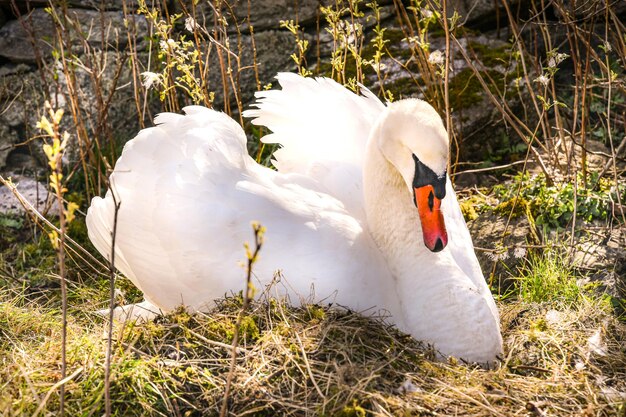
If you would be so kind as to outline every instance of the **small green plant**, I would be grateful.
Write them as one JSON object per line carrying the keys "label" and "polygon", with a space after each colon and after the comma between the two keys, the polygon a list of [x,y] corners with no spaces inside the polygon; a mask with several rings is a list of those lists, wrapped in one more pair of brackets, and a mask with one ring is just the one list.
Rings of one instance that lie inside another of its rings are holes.
{"label": "small green plant", "polygon": [[280,27],[286,29],[294,35],[297,47],[297,51],[290,55],[297,67],[300,75],[304,77],[312,75],[311,71],[307,69],[306,54],[309,48],[309,41],[303,38],[300,26],[292,20],[280,20]]}
{"label": "small green plant", "polygon": [[49,184],[56,197],[59,216],[60,233],[53,229],[48,234],[51,244],[57,252],[59,275],[62,298],[62,338],[60,395],[60,414],[64,416],[65,382],[67,364],[66,355],[67,325],[67,308],[66,255],[65,250],[67,226],[75,219],[75,212],[78,208],[77,204],[73,202],[66,203],[64,198],[66,191],[62,165],[63,157],[70,135],[66,130],[62,132],[60,127],[64,112],[60,109],[54,109],[46,100],[45,107],[48,113],[49,119],[44,115],[37,124],[37,128],[42,131],[44,140],[43,149],[48,160],[48,164],[51,171],[49,178]]}
{"label": "small green plant", "polygon": [[328,75],[355,91],[357,90],[357,83],[363,82],[364,61],[363,56],[363,47],[365,40],[363,29],[363,24],[359,21],[364,17],[364,13],[360,8],[362,1],[357,0],[348,2],[339,2],[335,4],[320,8],[321,13],[324,17],[328,26],[325,30],[332,36],[333,46],[330,61],[331,71]]}
{"label": "small green plant", "polygon": [[583,290],[578,286],[576,272],[564,251],[554,247],[549,247],[542,252],[532,252],[528,257],[526,262],[520,269],[520,276],[516,280],[516,285],[518,292],[519,298],[526,302],[553,302],[560,303],[566,306],[572,306],[583,297]]}
{"label": "small green plant", "polygon": [[254,234],[254,247],[252,248],[248,242],[244,243],[247,261],[246,268],[246,287],[243,293],[243,304],[237,318],[232,343],[230,367],[228,374],[224,391],[224,395],[220,411],[220,417],[225,417],[228,413],[228,401],[231,388],[234,379],[234,375],[237,357],[237,352],[240,337],[248,335],[251,339],[257,339],[260,335],[259,330],[252,318],[246,316],[247,311],[256,293],[256,289],[252,281],[252,268],[257,261],[264,242],[264,236],[266,229],[257,222],[252,222],[252,226]]}
{"label": "small green plant", "polygon": [[595,220],[607,220],[613,201],[618,201],[616,193],[620,193],[622,201],[626,196],[626,189],[621,185],[615,185],[611,180],[604,178],[598,178],[597,173],[591,175],[592,182],[599,184],[596,189],[586,188],[582,185],[583,177],[579,175],[577,184],[570,182],[562,182],[558,184],[548,185],[545,175],[541,174],[532,177],[527,173],[520,173],[514,177],[513,182],[519,186],[512,186],[508,183],[495,186],[493,190],[495,196],[502,202],[496,209],[507,212],[511,206],[511,202],[516,201],[517,209],[521,210],[527,207],[533,221],[540,229],[544,227],[555,229],[566,228],[573,219],[575,214],[578,219],[588,222]]}
{"label": "small green plant", "polygon": [[[149,8],[144,0],[140,0],[138,12],[144,14],[155,30],[155,41],[158,41],[158,52],[157,56],[161,65],[161,71],[157,73],[149,71],[142,72],[144,88],[149,89],[153,87],[159,87],[159,97],[162,102],[166,102],[174,110],[178,110],[178,96],[175,90],[182,90],[186,96],[195,104],[203,104],[210,106],[213,100],[214,94],[206,92],[206,86],[204,82],[203,63],[203,56],[193,40],[187,39],[187,35],[183,34],[175,35],[174,28],[177,22],[185,15],[181,13],[168,15],[166,19],[158,8]],[[201,34],[203,29],[191,18],[187,18],[186,25],[188,31]]]}

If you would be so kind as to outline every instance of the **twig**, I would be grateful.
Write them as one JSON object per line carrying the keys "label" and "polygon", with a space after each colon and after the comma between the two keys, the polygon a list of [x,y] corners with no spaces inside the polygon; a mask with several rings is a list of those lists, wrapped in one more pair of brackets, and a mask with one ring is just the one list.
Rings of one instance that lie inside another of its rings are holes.
{"label": "twig", "polygon": [[294,334],[298,342],[300,349],[302,353],[302,357],[308,373],[310,379],[321,398],[326,398],[326,397],[317,384],[311,368],[303,345],[301,339],[296,331],[294,329]]}
{"label": "twig", "polygon": [[515,365],[517,366],[513,366],[509,369],[516,370],[521,369],[537,371],[537,372],[550,373],[551,371],[547,369],[535,366],[527,365]]}
{"label": "twig", "polygon": [[606,163],[599,175],[598,179],[604,176],[609,169],[613,166],[616,159],[619,159],[619,155],[626,149],[626,136],[624,136],[619,145],[615,150],[614,153]]}
{"label": "twig", "polygon": [[[626,223],[626,215],[624,211],[619,188],[616,160],[618,153],[614,145],[613,136],[611,130],[611,115],[612,93],[613,72],[610,68],[609,51],[605,49],[605,56],[607,71],[607,83],[608,81],[606,112],[607,133],[609,141],[612,157],[609,162],[612,162],[613,174],[614,179],[617,189],[616,196],[620,209],[623,221]],[[607,7],[605,18],[605,43],[608,44],[609,40],[609,10]]]}
{"label": "twig", "polygon": [[452,177],[463,174],[484,172],[493,171],[497,170],[510,168],[514,166],[527,163],[527,160],[519,160],[521,161],[516,161],[508,164],[491,167],[472,169],[451,173],[450,176]]}
{"label": "twig", "polygon": [[[209,344],[226,349],[229,351],[233,350],[233,346],[228,344],[213,340],[209,339],[198,333],[189,328],[186,328],[185,331],[197,338],[208,344]],[[234,348],[239,353],[247,353],[247,350],[238,346]]]}
{"label": "twig", "polygon": [[[539,153],[532,145],[532,141],[536,138],[536,134],[530,131],[527,126],[523,125],[520,126],[533,135],[529,138],[525,135],[520,128],[509,111],[498,100],[491,92],[483,77],[477,69],[472,63],[459,40],[452,34],[451,35],[452,39],[456,42],[463,57],[481,85],[487,96],[497,108],[500,113],[513,128],[521,139],[526,143],[530,152],[532,153],[543,172],[546,177],[547,184],[551,186],[554,182]],[[539,113],[543,116],[543,112]]]}
{"label": "twig", "polygon": [[241,309],[237,317],[232,343],[231,360],[229,372],[227,378],[223,400],[220,412],[220,417],[226,417],[228,410],[228,400],[233,379],[236,364],[238,343],[239,341],[240,329],[243,317],[246,312],[253,294],[252,277],[252,267],[258,258],[258,254],[263,244],[263,236],[265,229],[254,221],[252,225],[254,231],[255,245],[254,252],[251,253],[247,243],[244,245],[248,262],[247,264],[246,287],[244,291],[243,304]]}
{"label": "twig", "polygon": [[[452,135],[451,130],[452,125],[451,120],[451,115],[449,99],[449,85],[450,63],[450,34],[447,10],[447,0],[442,0],[442,17],[445,35],[445,44],[444,87],[444,101],[446,120],[446,130],[448,135]],[[450,166],[447,172],[451,172]],[[458,145],[457,143],[457,156],[458,154]]]}
{"label": "twig", "polygon": [[[57,253],[61,293],[62,311],[61,380],[65,380],[67,365],[67,290],[65,256],[65,241],[67,230],[67,224],[73,215],[65,206],[63,195],[66,190],[63,185],[63,156],[68,136],[67,132],[61,134],[59,125],[64,111],[60,110],[54,111],[47,101],[45,106],[50,116],[50,122],[44,115],[37,126],[52,140],[52,145],[46,143],[43,147],[46,154],[51,172],[49,183],[56,196],[60,229],[60,233],[54,232],[49,235],[51,242]],[[60,408],[59,412],[60,416],[65,416],[65,385],[60,383]]]}
{"label": "twig", "polygon": [[575,247],[575,233],[576,227],[578,206],[577,202],[578,194],[578,180],[577,173],[575,173],[573,183],[574,187],[573,204],[573,211],[571,232],[569,252],[567,256],[572,257]]}
{"label": "twig", "polygon": [[[0,174],[0,183],[7,187],[17,199],[22,206],[28,213],[32,214],[36,217],[52,230],[60,234],[61,232],[59,228],[58,228],[41,214],[17,189],[15,185],[9,180],[6,179]],[[109,268],[74,240],[67,235],[65,238],[65,244],[69,243],[75,247],[74,249],[77,250],[87,257],[89,260],[103,269]]]}
{"label": "twig", "polygon": [[110,371],[112,351],[113,328],[115,301],[115,244],[119,209],[122,201],[118,202],[112,186],[111,185],[110,190],[114,205],[114,210],[113,227],[111,235],[111,247],[109,271],[109,285],[110,295],[109,304],[109,313],[108,334],[105,364],[104,390],[105,392],[105,416],[110,417],[111,415],[110,380]]}
{"label": "twig", "polygon": [[502,414],[500,413],[489,404],[486,404],[468,395],[457,388],[442,381],[441,380],[442,385],[448,389],[456,393],[461,397],[465,398],[469,402],[473,403],[485,409],[490,415],[495,416],[502,416]]}

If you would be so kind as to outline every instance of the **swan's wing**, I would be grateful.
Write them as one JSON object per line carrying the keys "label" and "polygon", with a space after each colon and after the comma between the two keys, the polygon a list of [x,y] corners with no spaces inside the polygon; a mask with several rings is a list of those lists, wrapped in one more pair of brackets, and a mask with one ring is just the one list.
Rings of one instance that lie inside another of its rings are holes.
{"label": "swan's wing", "polygon": [[[344,210],[340,201],[320,191],[316,182],[300,174],[283,174],[258,165],[246,154],[244,130],[226,115],[202,108],[185,108],[187,115],[164,114],[157,117],[158,126],[141,131],[135,139],[127,143],[111,177],[111,187],[120,205],[115,246],[115,265],[144,293],[146,300],[167,311],[183,303],[193,309],[200,309],[225,294],[244,288],[245,272],[237,265],[246,258],[242,243],[252,240],[251,221],[258,221],[267,228],[266,240],[254,271],[262,284],[271,280],[275,270],[282,269],[289,284],[287,293],[308,297],[314,284],[316,300],[338,293],[337,301],[354,308],[385,304],[377,300],[381,291],[371,288],[379,282],[370,278],[377,275],[376,265],[385,271],[386,263],[375,261],[376,249],[359,223]],[[113,194],[110,190],[104,198],[94,198],[88,211],[87,222],[90,239],[105,257],[110,258],[114,208]],[[361,257],[367,258],[369,263],[360,261]]]}
{"label": "swan's wing", "polygon": [[362,169],[366,143],[373,125],[386,106],[372,93],[362,86],[362,95],[356,95],[331,79],[325,78],[306,78],[290,73],[279,73],[276,77],[283,89],[257,92],[257,101],[253,106],[258,108],[245,111],[244,116],[252,118],[252,124],[267,126],[272,132],[261,139],[264,143],[278,143],[282,147],[274,153],[274,165],[280,172],[303,174],[316,180],[332,195],[341,200],[351,213],[361,213],[363,209],[362,194]]}
{"label": "swan's wing", "polygon": [[[115,242],[115,266],[146,294],[146,299],[156,305],[168,307],[161,299],[173,293],[188,293],[193,290],[184,287],[195,283],[177,279],[177,274],[199,267],[193,263],[202,257],[202,247],[192,245],[207,238],[196,224],[208,220],[220,223],[228,222],[233,208],[220,205],[203,205],[198,203],[202,190],[199,182],[203,177],[209,184],[212,178],[232,177],[243,169],[247,155],[245,135],[241,127],[226,115],[200,107],[186,107],[186,116],[168,113],[160,114],[155,120],[157,126],[143,130],[132,140],[127,143],[110,178],[110,189],[104,198],[95,197],[92,201],[86,219],[90,240],[102,255],[110,260],[115,209],[115,203],[119,204]],[[192,252],[185,241],[191,242]],[[177,300],[176,305],[186,300]]]}

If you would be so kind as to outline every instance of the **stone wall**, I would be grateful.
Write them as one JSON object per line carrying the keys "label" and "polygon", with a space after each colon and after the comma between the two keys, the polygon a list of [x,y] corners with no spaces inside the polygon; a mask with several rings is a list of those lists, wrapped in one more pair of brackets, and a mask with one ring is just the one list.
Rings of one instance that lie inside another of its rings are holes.
{"label": "stone wall", "polygon": [[[67,0],[65,9],[57,7],[47,10],[48,0],[0,0],[0,172],[32,170],[46,167],[41,157],[39,140],[32,140],[38,133],[34,126],[43,113],[43,103],[47,100],[66,110],[66,127],[72,132],[78,119],[84,138],[82,146],[90,146],[88,138],[115,142],[114,146],[130,138],[141,127],[150,125],[152,117],[163,108],[154,91],[146,91],[141,85],[141,72],[152,70],[157,60],[158,42],[154,35],[155,29],[145,15],[137,13],[139,0]],[[297,20],[303,30],[300,36],[310,42],[306,59],[311,69],[318,60],[327,61],[333,46],[332,37],[324,30],[325,20],[319,9],[328,0],[230,0],[230,7],[223,7],[217,18],[226,22],[225,30],[216,41],[222,45],[226,45],[239,56],[238,65],[230,64],[236,71],[235,83],[223,79],[225,72],[220,70],[220,61],[235,57],[214,52],[208,59],[208,91],[215,92],[214,106],[220,109],[228,107],[237,114],[236,99],[248,104],[258,86],[269,84],[277,71],[293,71],[296,65],[290,55],[296,51],[295,36],[279,24],[281,20]],[[459,12],[466,27],[477,29],[465,32],[462,44],[477,46],[475,60],[479,67],[503,76],[515,70],[514,65],[498,61],[495,52],[508,53],[507,33],[503,11],[495,7],[502,3],[489,0],[454,0],[449,2],[451,15],[455,9]],[[382,78],[395,97],[418,96],[422,93],[415,82],[421,76],[407,52],[413,47],[399,28],[398,14],[392,0],[380,1],[382,24],[389,42],[386,46],[405,61],[384,57]],[[462,57],[458,53],[452,57],[454,68],[452,84],[460,84],[455,96],[455,122],[463,137],[475,137],[491,125],[500,121],[492,104],[475,90],[475,80],[464,81],[468,74]],[[169,13],[192,15],[212,36],[216,18],[214,7],[206,0],[201,0],[195,7],[192,0],[168,0]],[[361,19],[368,41],[372,38],[373,19],[367,14]],[[380,79],[371,75],[364,82],[376,92],[380,92]],[[431,50],[444,50],[444,39],[436,36],[431,39]],[[515,10],[524,9],[525,0],[508,1]],[[180,32],[186,31],[183,17],[175,28]],[[75,152],[93,152],[93,146]],[[366,2],[362,1],[362,9],[367,12]]]}
{"label": "stone wall", "polygon": [[[136,13],[136,2],[124,0],[71,0],[67,9],[55,8],[53,14],[46,10],[47,1],[31,1],[20,3],[18,9],[11,7],[11,2],[0,2],[0,170],[30,170],[45,166],[39,151],[42,143],[29,140],[38,134],[35,128],[37,120],[44,114],[43,105],[47,99],[56,107],[64,107],[68,116],[78,114],[85,127],[85,135],[99,137],[109,128],[108,134],[128,138],[144,125],[162,108],[155,94],[146,95],[147,102],[140,107],[136,104],[137,94],[146,94],[138,87],[141,83],[140,72],[152,69],[158,50],[149,39],[155,32],[144,15]],[[256,88],[256,78],[253,63],[252,39],[244,24],[252,24],[256,29],[254,54],[256,55],[258,76],[266,84],[278,70],[291,70],[293,60],[289,57],[295,47],[293,35],[279,28],[278,19],[294,16],[296,11],[289,0],[270,2],[273,7],[260,7],[251,13],[251,19],[247,20],[247,8],[237,4],[234,15],[228,27],[234,30],[239,26],[241,33],[228,35],[239,51],[241,71],[238,76],[244,101],[249,101]],[[218,87],[222,85],[221,72],[216,70],[210,72],[208,89],[216,91],[216,107],[220,108],[224,98]],[[300,1],[299,13],[308,20],[315,19],[317,3]],[[210,27],[213,18],[208,7],[198,7],[195,15]],[[208,67],[218,68],[217,54],[213,54]],[[75,98],[74,111],[69,102],[70,94]],[[63,53],[68,58],[64,67],[60,58]],[[68,130],[75,128],[74,122],[67,121]],[[173,6],[171,13],[179,11]]]}
{"label": "stone wall", "polygon": [[[0,171],[32,170],[46,166],[41,157],[39,140],[30,140],[37,135],[36,122],[43,113],[43,104],[47,99],[55,106],[64,108],[74,121],[67,120],[67,129],[75,128],[76,117],[85,127],[82,134],[99,140],[104,135],[126,139],[143,126],[148,125],[154,113],[163,109],[154,94],[148,96],[140,87],[140,72],[152,69],[158,51],[150,37],[154,35],[154,29],[144,15],[137,14],[138,0],[69,0],[64,8],[46,9],[49,3],[44,0],[28,0],[20,2],[0,0]],[[290,56],[296,49],[295,36],[281,27],[280,21],[297,19],[304,31],[302,36],[310,42],[309,59],[314,62],[318,51],[323,56],[329,56],[332,45],[323,28],[324,22],[320,12],[321,0],[232,0],[231,7],[222,9],[220,17],[226,20],[229,45],[240,56],[237,98],[248,104],[257,88],[257,75],[261,86],[269,83],[277,71],[292,71],[296,65]],[[210,31],[214,24],[214,7],[204,0],[194,6],[192,1],[170,1],[170,13],[180,12],[194,15],[197,21]],[[457,0],[452,4],[471,22],[483,21],[493,10],[493,2],[481,0]],[[215,91],[215,108],[224,107],[223,72],[219,70],[218,54],[214,53],[209,62],[208,90]],[[395,23],[393,1],[380,1],[384,8],[385,23],[392,31]],[[397,83],[409,78],[411,74],[390,74],[387,78]],[[69,58],[70,67],[62,66],[61,54]],[[235,98],[233,88],[228,92],[231,105]],[[387,67],[393,72],[398,68],[389,60]],[[393,48],[404,48],[409,46],[398,42]],[[74,99],[74,110],[69,102],[70,94]],[[371,27],[371,19],[364,19],[365,25]],[[405,95],[413,95],[416,91],[407,91]],[[250,25],[254,31],[254,40],[250,32]]]}

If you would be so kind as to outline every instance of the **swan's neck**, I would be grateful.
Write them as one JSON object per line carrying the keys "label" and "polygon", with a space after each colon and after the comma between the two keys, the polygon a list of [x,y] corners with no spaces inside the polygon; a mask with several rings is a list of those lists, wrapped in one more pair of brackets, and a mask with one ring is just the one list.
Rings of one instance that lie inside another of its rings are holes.
{"label": "swan's neck", "polygon": [[412,196],[401,175],[389,161],[383,155],[377,145],[375,138],[370,138],[366,150],[363,175],[365,208],[369,230],[380,251],[387,260],[387,264],[398,284],[411,283],[419,286],[418,278],[426,276],[425,269],[434,269],[443,267],[439,261],[441,257],[431,252],[424,246],[421,225],[418,212],[412,200]]}

